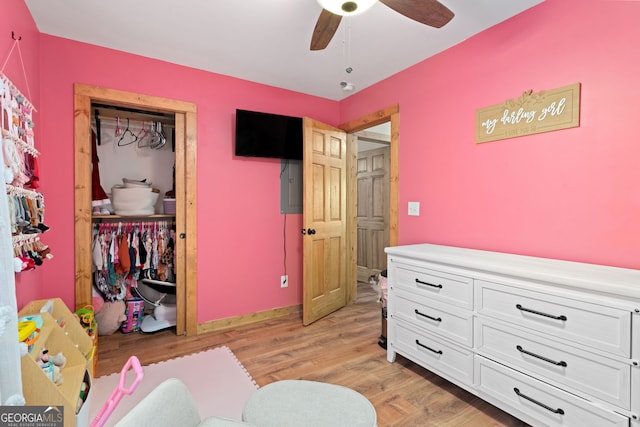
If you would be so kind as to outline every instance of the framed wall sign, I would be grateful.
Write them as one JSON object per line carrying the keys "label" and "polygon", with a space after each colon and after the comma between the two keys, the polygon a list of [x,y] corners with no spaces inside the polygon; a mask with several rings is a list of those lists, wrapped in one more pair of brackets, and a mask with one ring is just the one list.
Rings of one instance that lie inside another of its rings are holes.
{"label": "framed wall sign", "polygon": [[535,92],[531,90],[524,92],[519,98],[508,100],[501,104],[486,107],[476,110],[476,143],[481,143],[545,132],[575,127],[579,127],[580,95],[580,82],[570,85],[551,90]]}

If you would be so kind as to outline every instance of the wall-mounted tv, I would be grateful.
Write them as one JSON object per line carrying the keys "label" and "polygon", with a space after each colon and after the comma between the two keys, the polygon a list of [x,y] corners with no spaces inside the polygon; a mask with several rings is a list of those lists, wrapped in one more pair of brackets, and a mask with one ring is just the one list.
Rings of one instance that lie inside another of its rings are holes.
{"label": "wall-mounted tv", "polygon": [[236,114],[235,145],[235,155],[245,157],[263,157],[298,160],[302,160],[303,146],[303,118],[237,109]]}

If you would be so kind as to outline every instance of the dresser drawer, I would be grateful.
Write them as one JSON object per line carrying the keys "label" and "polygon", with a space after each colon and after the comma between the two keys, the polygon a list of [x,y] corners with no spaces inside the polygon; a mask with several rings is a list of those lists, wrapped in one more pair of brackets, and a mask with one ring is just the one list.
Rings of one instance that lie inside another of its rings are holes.
{"label": "dresser drawer", "polygon": [[631,365],[612,358],[601,356],[528,333],[520,328],[495,322],[477,319],[477,348],[480,353],[499,362],[524,371],[542,379],[553,382],[563,388],[567,388],[586,398],[591,396],[625,409],[630,410],[630,381]]}
{"label": "dresser drawer", "polygon": [[517,287],[510,287],[476,279],[476,309],[479,314],[520,325],[537,331],[613,354],[630,358],[631,332],[631,313],[623,310],[528,290]]}
{"label": "dresser drawer", "polygon": [[395,263],[393,272],[394,276],[394,285],[402,288],[436,300],[471,310],[473,309],[473,280],[470,278],[411,265]]}
{"label": "dresser drawer", "polygon": [[473,384],[473,351],[457,345],[428,332],[421,331],[414,327],[401,321],[394,320],[388,324],[392,329],[390,336],[394,339],[387,344],[393,346],[394,350],[435,373],[450,377],[470,386]]}
{"label": "dresser drawer", "polygon": [[558,426],[629,427],[629,419],[617,413],[598,407],[583,399],[487,359],[476,355],[475,366],[475,378],[480,396],[518,416],[518,412],[525,415],[525,420],[535,420],[535,425]]}
{"label": "dresser drawer", "polygon": [[434,333],[444,335],[448,338],[468,347],[473,347],[473,317],[471,311],[458,308],[447,305],[426,297],[416,295],[398,288],[391,291],[397,296],[393,300],[393,317]]}

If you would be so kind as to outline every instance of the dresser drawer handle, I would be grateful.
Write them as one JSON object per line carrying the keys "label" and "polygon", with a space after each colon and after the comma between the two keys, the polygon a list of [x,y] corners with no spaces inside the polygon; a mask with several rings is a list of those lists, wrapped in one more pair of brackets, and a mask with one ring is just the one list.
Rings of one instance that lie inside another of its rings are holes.
{"label": "dresser drawer handle", "polygon": [[441,322],[442,320],[440,317],[436,318],[420,312],[418,309],[415,309],[415,314],[425,317],[429,319],[437,322]]}
{"label": "dresser drawer handle", "polygon": [[567,317],[564,315],[557,316],[530,309],[524,307],[520,304],[517,304],[516,307],[519,310],[546,317],[558,320],[565,321],[567,320]]}
{"label": "dresser drawer handle", "polygon": [[564,415],[564,410],[560,408],[555,409],[540,402],[520,392],[519,388],[514,388],[514,391],[518,396],[523,398],[552,412],[557,414]]}
{"label": "dresser drawer handle", "polygon": [[440,284],[434,284],[422,281],[416,278],[415,281],[418,284],[420,284],[436,288],[442,288],[444,287]]}
{"label": "dresser drawer handle", "polygon": [[415,340],[417,341],[415,341],[417,345],[426,349],[432,352],[437,354],[441,355],[444,353],[440,350],[435,350],[421,343],[420,343],[418,339]]}
{"label": "dresser drawer handle", "polygon": [[567,367],[567,363],[564,361],[555,361],[551,359],[545,357],[528,351],[523,348],[522,346],[518,345],[517,344],[516,348],[518,351],[522,353],[542,360],[557,366]]}

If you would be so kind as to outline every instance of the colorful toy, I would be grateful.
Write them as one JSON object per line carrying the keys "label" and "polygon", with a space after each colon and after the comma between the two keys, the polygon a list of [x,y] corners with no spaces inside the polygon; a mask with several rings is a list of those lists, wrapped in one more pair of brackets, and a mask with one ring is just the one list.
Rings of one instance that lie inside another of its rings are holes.
{"label": "colorful toy", "polygon": [[63,382],[63,378],[61,373],[61,369],[65,366],[66,362],[66,358],[61,352],[56,355],[50,355],[47,349],[43,349],[40,355],[36,360],[47,376],[57,385],[61,385]]}
{"label": "colorful toy", "polygon": [[[135,356],[131,356],[121,371],[119,383],[90,425],[90,427],[102,427],[122,398],[124,394],[131,395],[135,390],[144,377],[143,371],[138,358]],[[136,376],[130,387],[126,388],[125,386],[127,374],[130,369],[133,369]]]}
{"label": "colorful toy", "polygon": [[94,311],[92,306],[85,306],[85,307],[78,309],[75,313],[81,325],[86,329],[92,326],[94,319]]}
{"label": "colorful toy", "polygon": [[27,351],[31,352],[34,344],[38,339],[40,335],[40,331],[43,323],[41,315],[34,315],[32,316],[25,316],[18,319],[18,328],[19,342],[23,342],[27,347]]}

